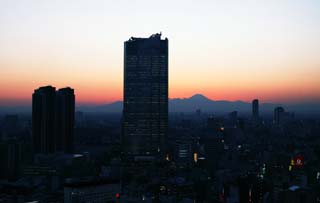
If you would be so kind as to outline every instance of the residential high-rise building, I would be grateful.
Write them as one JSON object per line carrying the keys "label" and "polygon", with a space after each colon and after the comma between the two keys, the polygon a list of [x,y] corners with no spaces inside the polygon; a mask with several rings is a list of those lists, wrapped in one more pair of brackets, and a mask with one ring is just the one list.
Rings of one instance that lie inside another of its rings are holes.
{"label": "residential high-rise building", "polygon": [[55,87],[49,86],[45,86],[35,90],[32,97],[32,128],[34,151],[35,153],[48,154],[53,153],[57,151],[62,151],[70,154],[73,150],[73,141],[74,121],[75,101],[74,90],[70,88],[64,88],[57,91]]}
{"label": "residential high-rise building", "polygon": [[285,111],[283,107],[276,107],[274,110],[274,123],[276,124],[280,124],[281,117],[281,113],[282,115]]}
{"label": "residential high-rise building", "polygon": [[254,99],[252,102],[252,117],[253,121],[258,121],[259,119],[259,101],[258,99]]}
{"label": "residential high-rise building", "polygon": [[194,143],[195,141],[191,135],[185,134],[176,138],[175,142],[174,151],[175,149],[174,159],[177,166],[177,167],[182,168],[191,167],[194,161],[193,159],[194,157]]}
{"label": "residential high-rise building", "polygon": [[167,136],[168,116],[168,39],[161,39],[161,34],[155,34],[147,38],[137,38],[133,37],[124,43],[124,96],[123,123],[122,142],[125,152],[133,154],[154,154],[161,151],[163,152],[165,148],[165,144]]}
{"label": "residential high-rise building", "polygon": [[67,87],[65,88],[59,89],[56,94],[56,99],[57,103],[56,110],[56,146],[58,151],[63,151],[68,153],[72,153],[73,151],[73,143],[75,112],[75,98],[74,91],[71,87]]}
{"label": "residential high-rise building", "polygon": [[55,87],[49,86],[45,86],[35,90],[32,96],[32,129],[34,149],[34,153],[41,153],[46,154],[55,152],[55,123],[56,101],[56,91]]}

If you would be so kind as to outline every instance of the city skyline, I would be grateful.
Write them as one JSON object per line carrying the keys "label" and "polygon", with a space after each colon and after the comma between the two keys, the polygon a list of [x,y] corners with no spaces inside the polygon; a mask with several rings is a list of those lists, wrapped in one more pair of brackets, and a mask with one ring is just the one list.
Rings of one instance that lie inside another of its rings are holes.
{"label": "city skyline", "polygon": [[320,2],[315,0],[296,1],[288,0],[257,1],[253,0],[161,0],[67,0],[0,0],[0,202],[18,203],[22,202],[69,203],[97,202],[120,203],[257,203],[313,203],[320,200]]}
{"label": "city skyline", "polygon": [[[123,53],[122,42],[132,36],[148,37],[152,33],[161,31],[171,40],[169,63],[169,98],[185,98],[197,93],[201,93],[214,100],[242,100],[248,102],[257,97],[262,102],[288,103],[295,102],[320,102],[319,62],[320,48],[319,3],[315,1],[294,2],[284,1],[255,2],[249,1],[240,2],[234,1],[223,2],[213,1],[204,1],[200,3],[185,0],[183,4],[176,2],[162,2],[155,8],[151,2],[138,1],[133,4],[125,1],[114,3],[107,1],[71,1],[67,3],[62,1],[49,2],[23,1],[2,1],[0,18],[3,31],[0,35],[0,64],[2,79],[0,83],[0,105],[31,105],[31,91],[40,86],[48,85],[59,86],[71,86],[77,90],[77,101],[81,104],[101,104],[122,100]],[[116,24],[109,19],[117,18]]]}

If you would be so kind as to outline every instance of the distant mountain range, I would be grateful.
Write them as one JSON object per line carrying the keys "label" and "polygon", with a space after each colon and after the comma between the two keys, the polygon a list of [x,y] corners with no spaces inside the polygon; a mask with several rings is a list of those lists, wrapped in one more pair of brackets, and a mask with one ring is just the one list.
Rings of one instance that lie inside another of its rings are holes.
{"label": "distant mountain range", "polygon": [[[235,111],[247,113],[251,112],[251,103],[239,101],[212,100],[200,94],[196,94],[191,97],[187,98],[175,98],[169,100],[169,112],[194,112],[199,108],[202,112],[219,113],[227,113],[233,111]],[[313,102],[315,103],[309,103],[289,104],[285,105],[268,103],[260,103],[260,109],[261,113],[272,113],[276,106],[282,106],[288,111],[292,111],[297,113],[310,114],[320,114],[320,103]],[[122,112],[123,105],[122,101],[118,101],[112,103],[100,105],[78,105],[76,108],[77,111],[92,112],[115,113],[119,113]],[[31,108],[32,107],[28,106],[18,107],[0,107],[0,112],[31,112]]]}
{"label": "distant mountain range", "polygon": [[[212,100],[200,94],[196,94],[191,97],[187,98],[175,98],[169,100],[169,112],[194,112],[199,108],[202,112],[223,113],[227,113],[232,111],[236,111],[248,113],[251,112],[251,103],[240,101],[213,100]],[[314,114],[320,114],[320,103],[305,103],[286,105],[277,104],[269,103],[260,103],[260,111],[263,113],[273,113],[274,108],[278,106],[283,106],[286,110],[295,112],[299,113]],[[106,112],[115,113],[122,112],[123,105],[122,101],[118,101],[113,103],[103,105],[93,106],[78,106],[77,109],[81,111],[100,112]]]}

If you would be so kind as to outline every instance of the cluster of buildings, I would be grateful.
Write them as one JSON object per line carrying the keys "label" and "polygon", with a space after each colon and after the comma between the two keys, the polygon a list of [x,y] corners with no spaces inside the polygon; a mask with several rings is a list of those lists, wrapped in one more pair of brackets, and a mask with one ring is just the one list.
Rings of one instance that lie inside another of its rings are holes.
{"label": "cluster of buildings", "polygon": [[72,153],[73,151],[74,121],[75,111],[75,97],[74,90],[68,87],[66,88],[62,88],[56,91],[56,88],[51,86],[45,86],[35,90],[32,96],[32,129],[34,152],[37,154],[48,154],[60,151],[67,153]]}
{"label": "cluster of buildings", "polygon": [[272,118],[264,118],[260,111],[258,98],[252,101],[252,112],[248,117],[234,110],[227,115],[215,115],[201,111],[201,106],[195,113],[168,113],[168,39],[162,39],[160,34],[155,34],[147,38],[131,38],[124,43],[124,92],[123,111],[121,115],[106,115],[75,112],[75,91],[69,87],[60,89],[50,86],[41,87],[35,90],[32,96],[32,119],[25,116],[7,115],[1,124],[0,161],[1,175],[0,186],[0,202],[64,202],[68,203],[101,202],[127,202],[131,203],[150,202],[176,203],[181,202],[203,203],[207,202],[226,203],[285,203],[289,202],[306,203],[320,201],[320,152],[318,148],[320,144],[320,124],[319,120],[297,120],[292,113],[285,111],[283,107],[275,107]]}

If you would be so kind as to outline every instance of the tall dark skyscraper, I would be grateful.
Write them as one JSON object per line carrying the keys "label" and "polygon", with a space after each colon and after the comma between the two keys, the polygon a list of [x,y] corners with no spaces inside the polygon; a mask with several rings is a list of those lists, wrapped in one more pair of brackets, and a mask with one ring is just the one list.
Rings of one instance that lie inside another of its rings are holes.
{"label": "tall dark skyscraper", "polygon": [[258,99],[254,99],[252,102],[252,117],[253,121],[258,121],[259,119],[259,101]]}
{"label": "tall dark skyscraper", "polygon": [[57,91],[55,87],[49,86],[45,86],[35,90],[33,94],[32,105],[32,129],[34,149],[34,153],[48,154],[53,153],[57,151],[63,151],[69,153],[71,153],[73,149],[73,137],[75,102],[74,90],[70,88],[64,88]]}
{"label": "tall dark skyscraper", "polygon": [[274,110],[274,123],[276,124],[280,124],[281,116],[285,111],[283,107],[279,106],[280,107],[276,107]]}
{"label": "tall dark skyscraper", "polygon": [[68,153],[72,153],[73,151],[73,143],[74,127],[75,103],[75,99],[74,90],[68,87],[67,88],[63,88],[58,90],[56,94],[56,99],[57,103],[56,110],[56,145],[58,151],[63,151]]}
{"label": "tall dark skyscraper", "polygon": [[56,91],[55,87],[49,86],[45,86],[35,90],[32,96],[32,130],[34,146],[34,153],[40,153],[47,154],[55,152],[55,120],[56,98]]}
{"label": "tall dark skyscraper", "polygon": [[123,124],[122,143],[125,151],[132,154],[154,154],[165,150],[165,144],[167,136],[168,118],[168,39],[161,39],[161,34],[155,34],[147,38],[131,38],[124,43],[124,97],[123,120]]}

